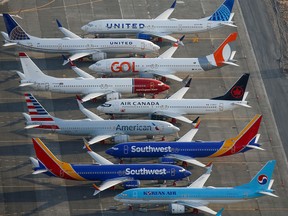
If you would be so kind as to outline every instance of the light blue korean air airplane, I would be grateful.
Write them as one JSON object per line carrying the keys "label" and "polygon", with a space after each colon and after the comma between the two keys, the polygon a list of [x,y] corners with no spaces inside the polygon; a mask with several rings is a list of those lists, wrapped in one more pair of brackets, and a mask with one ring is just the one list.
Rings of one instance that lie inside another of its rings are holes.
{"label": "light blue korean air airplane", "polygon": [[265,166],[257,173],[249,183],[234,187],[202,187],[207,180],[210,174],[211,170],[208,169],[207,173],[203,175],[189,186],[180,188],[173,187],[167,188],[145,188],[129,189],[114,197],[115,200],[128,204],[169,204],[171,213],[185,213],[185,206],[206,212],[211,214],[220,216],[223,211],[223,207],[218,213],[206,206],[212,203],[233,203],[261,197],[266,195],[274,197],[278,197],[271,188],[274,181],[271,177],[274,170],[276,161],[272,160],[267,162]]}

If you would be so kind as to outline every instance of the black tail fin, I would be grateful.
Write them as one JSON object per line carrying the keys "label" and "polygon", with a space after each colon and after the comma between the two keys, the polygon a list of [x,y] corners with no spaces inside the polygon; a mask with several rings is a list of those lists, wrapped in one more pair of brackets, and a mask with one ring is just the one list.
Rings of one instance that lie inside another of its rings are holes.
{"label": "black tail fin", "polygon": [[216,100],[230,100],[241,101],[243,98],[245,91],[249,78],[250,74],[246,73],[244,74],[243,74],[233,86],[222,96],[216,97],[211,99]]}

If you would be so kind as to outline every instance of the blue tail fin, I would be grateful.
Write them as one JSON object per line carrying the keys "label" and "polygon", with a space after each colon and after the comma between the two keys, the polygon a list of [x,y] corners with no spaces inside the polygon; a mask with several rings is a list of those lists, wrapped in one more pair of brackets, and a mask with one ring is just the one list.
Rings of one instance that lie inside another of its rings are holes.
{"label": "blue tail fin", "polygon": [[9,35],[10,40],[28,40],[30,39],[29,36],[13,18],[8,14],[5,14],[4,12],[3,16],[4,20],[8,35]]}
{"label": "blue tail fin", "polygon": [[225,0],[225,2],[213,13],[209,19],[211,21],[228,21],[230,17],[234,3],[234,0]]}
{"label": "blue tail fin", "polygon": [[255,190],[264,191],[269,189],[270,182],[272,178],[272,175],[275,167],[276,161],[274,160],[270,160],[272,161],[268,161],[265,165],[253,178],[250,182],[244,185],[238,186],[239,187],[247,187],[252,188]]}

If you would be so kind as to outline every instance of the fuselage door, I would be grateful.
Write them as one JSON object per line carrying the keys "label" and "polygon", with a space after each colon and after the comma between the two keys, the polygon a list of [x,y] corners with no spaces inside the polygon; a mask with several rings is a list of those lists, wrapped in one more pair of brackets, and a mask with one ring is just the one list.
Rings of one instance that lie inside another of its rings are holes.
{"label": "fuselage door", "polygon": [[141,50],[145,50],[145,43],[143,42],[141,42]]}
{"label": "fuselage door", "polygon": [[129,151],[128,145],[124,145],[124,154],[127,155],[128,153],[128,149]]}
{"label": "fuselage door", "polygon": [[137,191],[133,191],[133,197],[136,198],[138,197],[138,195]]}
{"label": "fuselage door", "polygon": [[221,103],[219,105],[219,111],[223,111],[224,109],[224,105],[225,104]]}
{"label": "fuselage door", "polygon": [[174,168],[172,168],[171,171],[171,176],[175,176],[175,172],[176,172]]}
{"label": "fuselage door", "polygon": [[49,89],[49,83],[45,83],[45,90],[48,91]]}

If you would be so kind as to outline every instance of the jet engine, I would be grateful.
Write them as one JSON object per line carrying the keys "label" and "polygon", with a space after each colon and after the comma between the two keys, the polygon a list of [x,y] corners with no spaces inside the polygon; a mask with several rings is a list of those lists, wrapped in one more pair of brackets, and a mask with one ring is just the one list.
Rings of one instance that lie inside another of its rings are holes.
{"label": "jet engine", "polygon": [[127,135],[119,135],[115,136],[113,140],[114,140],[115,143],[119,143],[128,142],[129,140],[129,136]]}
{"label": "jet engine", "polygon": [[100,52],[92,54],[92,60],[97,61],[102,60],[107,58],[107,54],[103,52]]}
{"label": "jet engine", "polygon": [[125,189],[138,188],[140,185],[140,181],[138,180],[131,180],[133,181],[128,181],[123,183],[124,190]]}
{"label": "jet engine", "polygon": [[177,164],[176,160],[172,159],[173,158],[160,157],[159,159],[159,163],[168,164]]}
{"label": "jet engine", "polygon": [[114,93],[110,93],[106,95],[106,99],[107,101],[111,100],[115,100],[121,98],[121,94],[117,92],[112,92]]}
{"label": "jet engine", "polygon": [[185,213],[185,206],[183,205],[173,203],[169,205],[169,210],[171,214],[181,214]]}
{"label": "jet engine", "polygon": [[137,36],[138,39],[142,39],[151,41],[153,38],[152,36],[148,34],[138,33]]}

